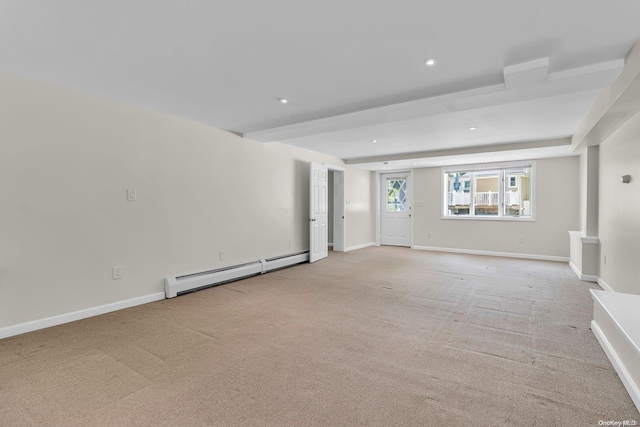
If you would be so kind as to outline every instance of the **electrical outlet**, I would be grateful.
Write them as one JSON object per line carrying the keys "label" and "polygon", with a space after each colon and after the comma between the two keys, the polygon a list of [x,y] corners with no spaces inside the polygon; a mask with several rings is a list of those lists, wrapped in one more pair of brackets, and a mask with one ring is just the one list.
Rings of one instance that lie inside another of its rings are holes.
{"label": "electrical outlet", "polygon": [[432,238],[432,233],[430,232],[427,233],[427,238]]}
{"label": "electrical outlet", "polygon": [[112,279],[114,280],[118,280],[123,278],[123,266],[114,266],[112,269]]}
{"label": "electrical outlet", "polygon": [[520,236],[519,241],[521,243],[525,243],[525,238],[524,236]]}
{"label": "electrical outlet", "polygon": [[222,251],[220,253],[220,260],[222,261],[226,260],[226,252]]}
{"label": "electrical outlet", "polygon": [[137,194],[135,189],[128,189],[127,192],[127,200],[130,201],[136,201],[137,199]]}

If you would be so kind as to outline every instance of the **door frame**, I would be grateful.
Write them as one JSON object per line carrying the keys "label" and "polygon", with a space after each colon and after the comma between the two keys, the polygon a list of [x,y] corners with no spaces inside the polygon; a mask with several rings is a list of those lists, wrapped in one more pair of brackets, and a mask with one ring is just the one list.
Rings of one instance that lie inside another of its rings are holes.
{"label": "door frame", "polygon": [[381,192],[381,177],[383,174],[406,173],[409,175],[409,185],[408,187],[410,196],[409,205],[411,213],[410,221],[411,225],[410,242],[410,248],[414,247],[415,212],[414,205],[415,201],[414,182],[414,169],[391,169],[385,170],[376,171],[375,177],[376,177],[375,195],[376,193],[375,201],[376,199],[375,219],[376,225],[375,230],[376,236],[376,246],[381,246],[381,211],[382,207],[381,205],[382,201],[380,196]]}

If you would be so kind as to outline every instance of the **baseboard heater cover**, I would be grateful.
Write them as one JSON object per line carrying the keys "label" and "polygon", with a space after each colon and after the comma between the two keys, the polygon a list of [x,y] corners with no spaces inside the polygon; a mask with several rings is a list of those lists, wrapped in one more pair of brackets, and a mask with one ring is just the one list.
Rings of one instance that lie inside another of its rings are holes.
{"label": "baseboard heater cover", "polygon": [[298,253],[265,259],[261,259],[257,261],[223,268],[209,271],[174,277],[169,277],[165,278],[165,294],[166,298],[173,298],[179,295],[253,276],[288,267],[297,264],[309,261],[309,251]]}

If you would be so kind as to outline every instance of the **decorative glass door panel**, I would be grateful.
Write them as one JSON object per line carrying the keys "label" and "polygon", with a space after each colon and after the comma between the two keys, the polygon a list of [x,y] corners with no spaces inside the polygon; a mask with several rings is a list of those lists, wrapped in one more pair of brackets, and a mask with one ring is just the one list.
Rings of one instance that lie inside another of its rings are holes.
{"label": "decorative glass door panel", "polygon": [[387,184],[387,212],[406,212],[407,208],[407,179],[398,178],[387,178],[386,182]]}

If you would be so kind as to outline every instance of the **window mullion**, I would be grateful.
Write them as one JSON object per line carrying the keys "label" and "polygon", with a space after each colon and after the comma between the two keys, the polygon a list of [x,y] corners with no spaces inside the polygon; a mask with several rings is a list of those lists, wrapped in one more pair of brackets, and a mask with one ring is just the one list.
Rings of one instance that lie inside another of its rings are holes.
{"label": "window mullion", "polygon": [[500,217],[504,216],[504,212],[505,208],[504,204],[505,202],[505,171],[506,170],[502,169],[499,174],[499,179],[502,184],[501,186],[499,182],[498,188],[499,190],[499,199],[498,204],[499,202],[498,213],[498,217]]}
{"label": "window mullion", "polygon": [[476,189],[475,176],[475,172],[471,172],[470,175],[470,190],[469,211],[469,215],[471,216],[475,216],[475,207]]}

